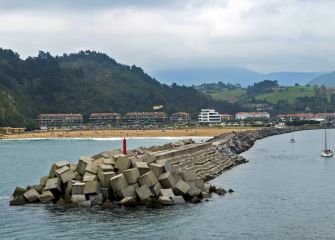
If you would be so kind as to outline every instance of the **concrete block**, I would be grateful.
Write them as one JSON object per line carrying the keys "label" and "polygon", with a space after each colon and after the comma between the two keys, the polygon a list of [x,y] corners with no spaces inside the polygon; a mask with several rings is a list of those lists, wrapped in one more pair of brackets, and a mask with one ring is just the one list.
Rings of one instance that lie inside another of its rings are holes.
{"label": "concrete block", "polygon": [[39,198],[40,202],[42,203],[46,203],[51,201],[55,198],[52,192],[50,191],[46,191],[40,195]]}
{"label": "concrete block", "polygon": [[93,163],[89,163],[86,165],[85,172],[93,173],[92,174],[96,175],[97,173],[97,168]]}
{"label": "concrete block", "polygon": [[165,172],[165,169],[164,164],[152,163],[148,165],[150,166],[149,167],[151,171],[155,174],[156,178],[158,178],[161,174]]}
{"label": "concrete block", "polygon": [[164,173],[160,175],[158,179],[163,188],[173,188],[175,186],[176,182],[176,181],[173,175],[169,172],[165,173]]}
{"label": "concrete block", "polygon": [[88,208],[92,207],[92,202],[89,200],[84,200],[86,201],[81,201],[77,203],[78,205],[78,207],[87,208]]}
{"label": "concrete block", "polygon": [[111,186],[114,192],[122,192],[120,191],[128,186],[128,183],[123,173],[122,173],[120,174],[119,174],[111,178],[110,181]]}
{"label": "concrete block", "polygon": [[45,191],[46,190],[50,190],[55,194],[57,192],[62,192],[60,179],[57,177],[53,178],[51,178],[46,181]]}
{"label": "concrete block", "polygon": [[130,159],[131,161],[131,165],[134,169],[136,167],[135,164],[135,162],[143,162],[143,160],[139,158],[135,157],[131,157]]}
{"label": "concrete block", "polygon": [[72,195],[82,195],[84,192],[85,183],[80,182],[76,182],[72,184]]}
{"label": "concrete block", "polygon": [[71,202],[76,203],[78,203],[82,201],[86,201],[86,196],[82,194],[83,195],[72,195],[71,198]]}
{"label": "concrete block", "polygon": [[103,201],[103,197],[102,193],[99,193],[95,195],[90,195],[89,198],[90,202],[91,200],[92,206],[97,206],[102,205]]}
{"label": "concrete block", "polygon": [[67,183],[67,182],[76,178],[76,173],[74,172],[70,169],[66,170],[68,171],[63,172],[59,175],[58,176],[61,180],[62,183]]}
{"label": "concrete block", "polygon": [[129,158],[125,157],[118,157],[116,161],[116,165],[115,163],[114,167],[119,170],[118,171],[117,173],[119,174],[126,170],[130,168],[131,164],[131,160],[130,162]]}
{"label": "concrete block", "polygon": [[154,162],[156,161],[156,157],[148,153],[144,154],[142,157],[141,155],[141,159],[149,165],[149,164]]}
{"label": "concrete block", "polygon": [[138,168],[140,175],[142,175],[150,171],[150,169],[147,163],[145,162],[135,162],[134,165],[137,169]]}
{"label": "concrete block", "polygon": [[35,188],[31,188],[30,190],[26,191],[23,195],[25,199],[29,202],[33,202],[39,199],[40,194],[39,194]]}
{"label": "concrete block", "polygon": [[198,179],[197,173],[193,170],[189,170],[182,172],[181,175],[184,181],[194,181]]}
{"label": "concrete block", "polygon": [[96,181],[97,180],[97,176],[95,175],[86,175],[86,173],[83,177],[83,182],[87,182]]}
{"label": "concrete block", "polygon": [[70,163],[68,161],[64,160],[60,161],[56,163],[55,164],[57,169],[61,168],[65,166],[66,166],[70,167]]}
{"label": "concrete block", "polygon": [[99,179],[100,182],[102,187],[106,188],[110,188],[111,187],[110,182],[111,178],[117,175],[116,174],[115,172],[103,172],[98,175]]}
{"label": "concrete block", "polygon": [[103,163],[107,165],[111,165],[114,166],[116,162],[115,163],[115,159],[107,158],[103,160]]}
{"label": "concrete block", "polygon": [[71,180],[67,182],[65,190],[65,194],[69,194],[67,195],[71,194],[72,190],[72,185],[78,181],[72,180]]}
{"label": "concrete block", "polygon": [[176,204],[182,204],[186,203],[182,196],[173,196],[175,197],[171,197],[171,200]]}
{"label": "concrete block", "polygon": [[190,187],[188,191],[187,190],[187,195],[188,195],[192,197],[199,197],[200,193],[201,195],[201,190],[196,187],[192,185],[189,185]]}
{"label": "concrete block", "polygon": [[53,164],[52,165],[49,172],[49,178],[53,178],[56,177],[56,166],[57,165]]}
{"label": "concrete block", "polygon": [[133,184],[137,182],[139,177],[140,177],[140,174],[138,169],[136,168],[130,168],[132,169],[128,169],[123,172],[128,183],[129,184]]}
{"label": "concrete block", "polygon": [[92,181],[90,182],[85,182],[84,189],[84,194],[92,194],[99,193],[100,191],[100,183],[96,181]]}
{"label": "concrete block", "polygon": [[162,188],[160,183],[158,181],[154,186],[150,187],[151,192],[156,196],[159,196],[160,192],[160,191]]}
{"label": "concrete block", "polygon": [[122,198],[129,197],[134,197],[136,198],[137,196],[135,190],[136,189],[132,186],[130,185],[125,188],[121,190],[121,194]]}
{"label": "concrete block", "polygon": [[153,196],[153,195],[151,191],[147,185],[144,185],[140,187],[135,190],[138,196],[142,201],[152,196]]}
{"label": "concrete block", "polygon": [[151,187],[155,185],[158,181],[156,177],[152,171],[150,171],[144,174],[139,177],[139,183],[141,186],[146,185],[149,187]]}
{"label": "concrete block", "polygon": [[170,198],[175,196],[175,194],[174,194],[172,189],[170,188],[168,189],[162,189],[160,190],[160,194],[161,196]]}
{"label": "concrete block", "polygon": [[126,197],[122,199],[119,204],[127,207],[133,207],[138,205],[137,200],[135,197]]}
{"label": "concrete block", "polygon": [[43,185],[37,184],[38,185],[33,185],[33,188],[36,190],[40,193],[43,191],[44,187]]}
{"label": "concrete block", "polygon": [[84,175],[86,167],[88,163],[92,163],[92,162],[94,159],[90,157],[82,156],[79,160],[77,165],[77,169],[76,169],[79,174]]}
{"label": "concrete block", "polygon": [[75,162],[74,164],[70,164],[70,169],[73,171],[77,172],[76,169],[77,169],[77,165]]}
{"label": "concrete block", "polygon": [[50,176],[44,176],[40,178],[40,185],[41,185],[45,186],[46,182],[49,177]]}
{"label": "concrete block", "polygon": [[58,176],[63,173],[71,169],[67,166],[64,166],[55,170],[57,176]]}
{"label": "concrete block", "polygon": [[173,192],[177,195],[183,195],[187,193],[190,188],[190,185],[185,182],[186,181],[180,180],[176,183],[176,184],[174,188],[173,187]]}
{"label": "concrete block", "polygon": [[165,171],[163,172],[169,172],[174,173],[176,172],[176,168],[173,166],[171,164],[168,160],[164,159],[159,159],[161,160],[157,160],[156,163],[159,164],[163,164],[164,166]]}
{"label": "concrete block", "polygon": [[204,180],[200,179],[196,179],[198,180],[195,180],[195,187],[196,187],[201,190],[204,190],[205,188],[205,184]]}
{"label": "concrete block", "polygon": [[99,171],[102,172],[110,172],[114,171],[114,169],[112,165],[106,164],[101,164],[98,168],[98,173]]}
{"label": "concrete block", "polygon": [[171,205],[175,205],[175,203],[171,198],[163,196],[159,196],[158,199],[158,203],[165,206]]}
{"label": "concrete block", "polygon": [[107,200],[105,199],[111,199],[112,195],[111,190],[110,188],[103,188],[102,186],[101,191],[103,198],[103,199]]}
{"label": "concrete block", "polygon": [[22,196],[28,189],[27,188],[17,187],[16,187],[13,194],[12,195],[14,198],[18,196]]}
{"label": "concrete block", "polygon": [[17,196],[10,200],[10,206],[21,206],[26,204],[26,201],[24,197],[22,196],[24,195],[21,195]]}

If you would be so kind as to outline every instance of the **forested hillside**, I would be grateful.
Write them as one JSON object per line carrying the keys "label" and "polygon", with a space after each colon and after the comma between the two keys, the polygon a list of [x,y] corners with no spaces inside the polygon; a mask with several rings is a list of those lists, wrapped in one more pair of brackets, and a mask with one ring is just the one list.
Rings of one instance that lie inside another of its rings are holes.
{"label": "forested hillside", "polygon": [[221,112],[234,112],[243,109],[238,105],[218,100],[214,100],[190,87],[178,86],[174,84],[170,86],[160,83],[148,75],[139,67],[120,64],[105,54],[89,51],[82,51],[78,53],[54,57],[48,53],[40,52],[37,57],[29,57],[24,60],[11,50],[0,49],[0,126],[23,126],[34,127],[33,119],[39,113],[76,112],[83,113],[86,117],[90,112],[102,111],[114,111],[122,113],[130,111],[150,111],[154,105],[164,105],[163,111],[169,112],[184,111],[195,113],[201,108],[208,107],[214,107]]}

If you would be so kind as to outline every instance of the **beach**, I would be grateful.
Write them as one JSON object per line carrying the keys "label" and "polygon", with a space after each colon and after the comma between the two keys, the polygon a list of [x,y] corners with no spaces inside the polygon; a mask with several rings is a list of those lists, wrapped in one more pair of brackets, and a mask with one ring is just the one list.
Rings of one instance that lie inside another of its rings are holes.
{"label": "beach", "polygon": [[234,131],[238,132],[250,130],[256,130],[259,128],[251,127],[215,127],[211,128],[198,128],[176,129],[168,129],[146,130],[124,130],[120,129],[98,130],[81,130],[61,131],[63,130],[55,131],[39,131],[27,132],[19,134],[3,135],[3,139],[19,139],[42,138],[99,138],[122,137],[211,137]]}

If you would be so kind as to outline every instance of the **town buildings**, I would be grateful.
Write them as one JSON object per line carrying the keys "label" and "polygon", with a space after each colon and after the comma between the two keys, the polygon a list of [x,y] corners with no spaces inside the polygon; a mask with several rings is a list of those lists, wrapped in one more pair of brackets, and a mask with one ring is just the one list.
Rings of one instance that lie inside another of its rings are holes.
{"label": "town buildings", "polygon": [[235,114],[235,119],[237,120],[254,119],[268,119],[270,118],[270,114],[267,112],[240,112]]}
{"label": "town buildings", "polygon": [[37,120],[39,123],[41,129],[46,129],[56,127],[64,126],[69,127],[69,126],[73,127],[77,127],[81,126],[83,122],[83,118],[82,114],[78,113],[58,113],[54,114],[40,114],[37,116]]}
{"label": "town buildings", "polygon": [[167,122],[168,118],[167,114],[164,112],[130,112],[125,114],[123,120],[125,125],[130,126],[145,126],[143,125],[149,126],[158,125],[162,125]]}
{"label": "town buildings", "polygon": [[90,114],[89,118],[89,122],[93,124],[94,125],[108,125],[116,126],[120,124],[121,122],[121,116],[119,113],[111,112],[107,112],[103,113],[94,113]]}
{"label": "town buildings", "polygon": [[202,109],[199,115],[198,116],[198,121],[199,123],[208,124],[216,124],[221,123],[221,115],[213,109]]}
{"label": "town buildings", "polygon": [[170,121],[176,124],[180,124],[183,125],[188,124],[191,120],[191,115],[189,113],[183,112],[178,112],[171,114],[170,119]]}

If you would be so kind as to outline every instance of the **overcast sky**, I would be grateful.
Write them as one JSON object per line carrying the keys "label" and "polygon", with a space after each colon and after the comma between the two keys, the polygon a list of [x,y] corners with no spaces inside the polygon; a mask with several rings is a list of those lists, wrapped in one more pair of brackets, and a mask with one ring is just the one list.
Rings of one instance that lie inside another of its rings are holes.
{"label": "overcast sky", "polygon": [[0,0],[0,47],[13,49],[24,58],[31,55],[36,56],[39,50],[50,51],[53,55],[74,52],[87,49],[100,51],[106,53],[118,61],[129,65],[135,64],[149,71],[160,69],[231,66],[244,67],[263,72],[280,71],[324,71],[335,70],[335,0],[180,0],[72,0]]}

